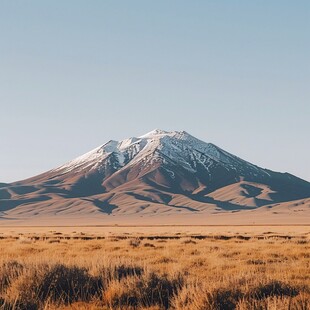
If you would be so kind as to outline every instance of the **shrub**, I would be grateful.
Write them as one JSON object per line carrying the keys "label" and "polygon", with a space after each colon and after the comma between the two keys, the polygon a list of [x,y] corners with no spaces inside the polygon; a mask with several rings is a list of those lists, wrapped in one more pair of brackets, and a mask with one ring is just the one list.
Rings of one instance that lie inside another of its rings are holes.
{"label": "shrub", "polygon": [[270,296],[291,296],[291,297],[295,296],[299,294],[299,289],[295,287],[289,285],[283,282],[277,281],[271,281],[271,282],[259,285],[250,291],[249,295],[257,299],[261,299],[266,298]]}
{"label": "shrub", "polygon": [[118,280],[118,281],[124,278],[131,276],[140,276],[144,273],[144,269],[142,267],[136,266],[130,266],[122,264],[118,265],[117,265],[105,267],[100,271],[102,281],[105,282],[109,282],[114,280]]}
{"label": "shrub", "polygon": [[172,297],[183,284],[183,278],[178,275],[174,277],[170,278],[166,275],[160,275],[153,273],[149,273],[139,277],[137,276],[133,277],[129,277],[120,281],[115,281],[111,282],[105,293],[105,301],[111,309],[118,308],[122,309],[128,307],[138,308],[141,307],[145,308],[154,306],[158,306],[161,308],[168,309]]}
{"label": "shrub", "polygon": [[[173,298],[172,303],[174,309],[179,310],[184,309],[207,310],[211,310],[216,309],[221,310],[244,309],[269,309],[268,304],[272,297],[275,302],[281,301],[281,306],[285,303],[282,301],[286,298],[293,298],[299,294],[299,290],[282,282],[276,281],[272,281],[270,282],[256,286],[250,290],[246,291],[236,288],[232,285],[219,288],[211,288],[206,285],[203,286],[198,284],[190,284],[183,287]],[[296,299],[296,304],[306,304],[307,302],[301,298]],[[307,308],[299,308],[303,310]]]}
{"label": "shrub", "polygon": [[32,268],[23,273],[17,280],[13,282],[7,293],[10,299],[17,300],[21,303],[32,302],[36,304],[41,304],[47,301],[62,302],[67,304],[78,300],[88,301],[102,289],[102,283],[100,279],[89,275],[86,269],[73,266],[72,268],[61,264],[58,264],[51,267],[44,265],[38,266],[38,268]]}
{"label": "shrub", "polygon": [[190,284],[183,287],[174,297],[172,301],[173,308],[177,310],[185,309],[206,310],[212,310],[216,309],[221,310],[230,310],[235,309],[238,301],[242,295],[240,291],[227,288],[213,289],[205,287],[203,288],[197,284]]}
{"label": "shrub", "polygon": [[18,278],[24,269],[24,266],[15,260],[3,263],[1,267],[0,268],[0,293],[1,293],[17,278]]}
{"label": "shrub", "polygon": [[186,244],[196,244],[197,242],[193,240],[189,239],[185,240],[181,243]]}
{"label": "shrub", "polygon": [[150,243],[146,243],[145,242],[144,247],[150,247],[154,248],[156,246],[154,244]]}
{"label": "shrub", "polygon": [[133,247],[137,247],[141,244],[141,240],[137,238],[133,239],[132,239],[129,241],[129,245]]}

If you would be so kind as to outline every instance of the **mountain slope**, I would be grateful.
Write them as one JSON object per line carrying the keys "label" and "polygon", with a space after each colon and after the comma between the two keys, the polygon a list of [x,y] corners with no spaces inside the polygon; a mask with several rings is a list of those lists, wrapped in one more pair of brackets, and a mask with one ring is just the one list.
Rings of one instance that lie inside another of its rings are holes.
{"label": "mountain slope", "polygon": [[310,198],[310,183],[287,173],[279,173],[256,166],[233,155],[210,143],[206,143],[185,132],[168,132],[160,130],[155,130],[142,136],[126,139],[122,141],[111,141],[57,168],[29,179],[0,186],[0,210],[5,218],[27,218],[37,216],[79,216],[84,217],[96,215],[147,215],[152,216],[160,214],[209,214],[221,212],[239,212],[243,210],[255,210],[260,207],[267,206]]}

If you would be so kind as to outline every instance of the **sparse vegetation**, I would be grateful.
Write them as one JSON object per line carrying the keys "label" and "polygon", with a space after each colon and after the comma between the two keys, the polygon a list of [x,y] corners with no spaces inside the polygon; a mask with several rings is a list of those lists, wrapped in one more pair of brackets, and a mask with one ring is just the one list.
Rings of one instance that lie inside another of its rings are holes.
{"label": "sparse vegetation", "polygon": [[133,238],[135,239],[131,239],[129,242],[129,245],[133,247],[139,247],[141,243],[141,240],[137,238]]}
{"label": "sparse vegetation", "polygon": [[310,256],[309,235],[285,237],[271,233],[251,236],[231,235],[194,236],[178,234],[161,236],[147,235],[122,235],[111,237],[101,237],[80,233],[78,236],[52,232],[43,236],[33,235],[5,236],[0,241],[0,309],[138,309],[163,309],[188,310],[235,309],[241,310],[252,309],[288,309],[305,310],[310,308]]}

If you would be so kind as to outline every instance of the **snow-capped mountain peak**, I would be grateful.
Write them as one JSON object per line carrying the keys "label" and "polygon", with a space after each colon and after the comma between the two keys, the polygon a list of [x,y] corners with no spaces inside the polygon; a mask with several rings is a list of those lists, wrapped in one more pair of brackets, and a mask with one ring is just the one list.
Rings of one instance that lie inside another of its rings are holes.
{"label": "snow-capped mountain peak", "polygon": [[208,171],[211,166],[219,165],[227,169],[235,169],[242,173],[246,170],[251,173],[266,174],[264,170],[244,161],[237,157],[222,150],[213,144],[204,142],[196,138],[185,131],[167,131],[156,129],[142,136],[129,138],[119,141],[111,140],[105,144],[71,161],[60,167],[54,170],[63,173],[67,173],[73,171],[100,169],[108,164],[106,162],[112,154],[117,163],[113,165],[119,169],[132,166],[141,161],[147,162],[149,160],[153,161],[154,158],[166,162],[168,160],[170,164],[177,165],[191,172],[197,173],[199,167],[203,167]]}
{"label": "snow-capped mountain peak", "polygon": [[168,135],[173,133],[171,132],[170,132],[163,130],[159,129],[155,129],[143,135],[139,136],[139,138],[150,138],[161,135]]}
{"label": "snow-capped mountain peak", "polygon": [[26,180],[10,184],[1,188],[0,203],[8,210],[12,208],[22,215],[33,211],[35,215],[55,210],[55,214],[83,214],[85,204],[90,207],[90,213],[146,214],[166,213],[168,209],[173,213],[198,211],[203,212],[213,205],[216,211],[225,211],[250,209],[279,202],[309,197],[310,184],[291,175],[278,173],[258,167],[231,154],[213,144],[204,142],[184,131],[166,131],[157,129],[139,137],[132,137],[119,141],[111,140],[89,152],[57,168]]}

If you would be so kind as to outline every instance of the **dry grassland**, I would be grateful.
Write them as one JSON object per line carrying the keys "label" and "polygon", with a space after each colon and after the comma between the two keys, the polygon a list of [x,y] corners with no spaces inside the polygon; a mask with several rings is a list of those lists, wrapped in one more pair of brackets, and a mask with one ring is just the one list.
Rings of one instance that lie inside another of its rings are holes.
{"label": "dry grassland", "polygon": [[91,233],[82,228],[51,229],[45,232],[32,230],[24,233],[14,228],[8,228],[0,233],[0,309],[172,309],[202,309],[281,309],[310,309],[310,236],[309,229],[295,233],[285,234],[274,228],[269,231],[264,230],[238,233],[235,228],[230,232],[221,233],[214,231],[207,233],[184,228],[183,230],[156,234],[143,228],[138,232],[128,229],[108,229],[103,233]]}

